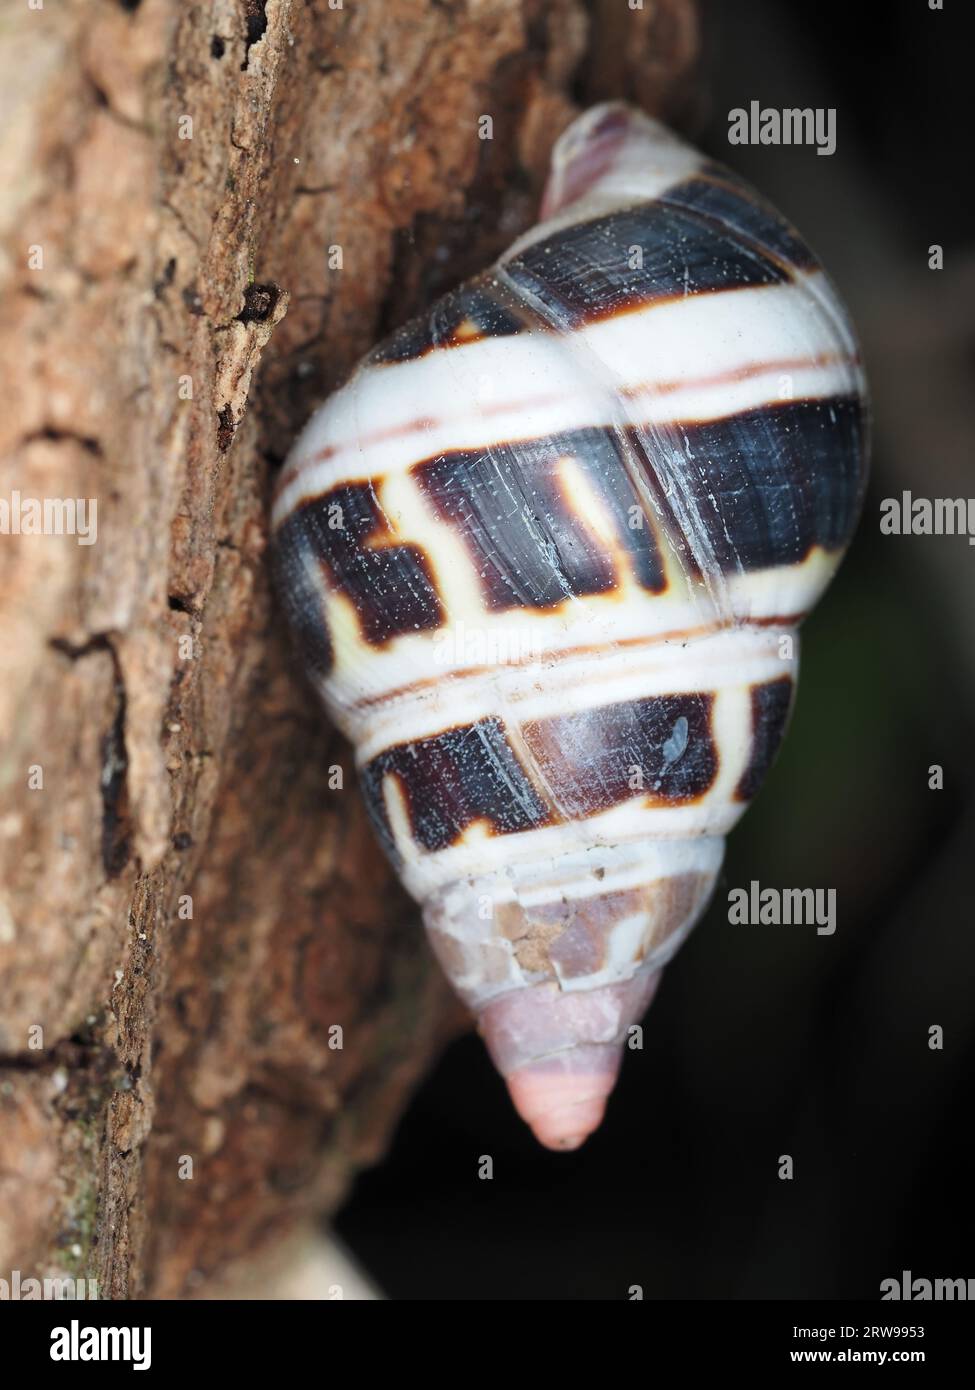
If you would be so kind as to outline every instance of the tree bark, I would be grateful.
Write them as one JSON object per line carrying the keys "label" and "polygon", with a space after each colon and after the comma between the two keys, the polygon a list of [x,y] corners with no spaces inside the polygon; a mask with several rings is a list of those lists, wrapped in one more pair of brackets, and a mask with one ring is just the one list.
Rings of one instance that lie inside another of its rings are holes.
{"label": "tree bark", "polygon": [[[464,1024],[416,929],[416,912],[381,861],[354,788],[349,755],[298,676],[268,590],[265,560],[268,481],[305,417],[378,335],[491,258],[532,219],[551,144],[579,102],[621,94],[673,119],[686,112],[697,35],[691,0],[647,0],[641,9],[599,0],[405,0],[293,3],[289,0],[71,0],[5,9],[0,81],[2,372],[0,499],[95,499],[98,535],[0,535],[0,1270],[95,1277],[101,1297],[182,1296],[304,1215],[334,1207],[358,1166],[377,1159],[413,1085],[445,1039]],[[478,139],[480,115],[492,115],[494,139]]]}

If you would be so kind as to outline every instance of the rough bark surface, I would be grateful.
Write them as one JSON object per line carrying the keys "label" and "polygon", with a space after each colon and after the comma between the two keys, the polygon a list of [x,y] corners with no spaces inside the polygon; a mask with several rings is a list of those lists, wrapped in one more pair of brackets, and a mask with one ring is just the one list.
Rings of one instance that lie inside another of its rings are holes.
{"label": "rough bark surface", "polygon": [[[265,519],[270,476],[306,415],[380,333],[488,259],[531,220],[551,143],[579,101],[626,94],[673,118],[687,105],[697,32],[690,0],[646,0],[641,9],[597,0],[386,0],[68,1],[35,8],[8,2],[0,12],[0,156],[2,160],[0,498],[96,498],[97,542],[81,546],[73,536],[0,535],[0,1269],[96,1277],[102,1296],[183,1296],[304,1214],[335,1206],[357,1166],[377,1158],[416,1078],[461,1019],[416,930],[416,914],[380,859],[354,789],[349,757],[297,675],[267,587]],[[477,138],[482,113],[493,117],[494,140]]]}

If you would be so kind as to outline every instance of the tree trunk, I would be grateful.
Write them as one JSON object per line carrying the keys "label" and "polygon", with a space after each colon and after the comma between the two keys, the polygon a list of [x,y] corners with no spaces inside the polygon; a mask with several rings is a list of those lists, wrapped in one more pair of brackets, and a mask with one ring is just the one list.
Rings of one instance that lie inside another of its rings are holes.
{"label": "tree trunk", "polygon": [[[415,1082],[447,1036],[464,1024],[416,929],[416,913],[380,859],[355,789],[348,753],[297,674],[269,594],[265,563],[268,480],[304,418],[380,333],[492,258],[533,216],[550,146],[578,102],[620,94],[673,118],[686,108],[697,35],[691,0],[589,0],[385,0],[218,0],[205,4],[165,0],[27,0],[5,8],[0,80],[2,316],[1,531],[0,574],[0,1270],[96,1277],[101,1297],[182,1296],[304,1215],[335,1206],[357,1166],[377,1159]],[[75,534],[30,534],[32,509],[59,499],[94,499],[73,509]],[[478,139],[480,115],[492,115],[493,140]]]}

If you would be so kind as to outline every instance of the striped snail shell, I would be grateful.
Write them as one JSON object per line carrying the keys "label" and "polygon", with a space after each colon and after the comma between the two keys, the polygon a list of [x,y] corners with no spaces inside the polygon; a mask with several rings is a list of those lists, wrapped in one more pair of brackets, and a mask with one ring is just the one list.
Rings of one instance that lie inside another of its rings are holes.
{"label": "striped snail shell", "polygon": [[309,421],[282,472],[273,509],[276,581],[311,675],[332,717],[353,742],[362,789],[379,838],[422,910],[430,942],[448,977],[470,1007],[519,1112],[547,1147],[573,1149],[599,1125],[631,1025],[641,1018],[667,962],[705,908],[722,861],[724,840],[764,778],[785,730],[795,684],[795,628],[830,580],[855,525],[866,477],[864,385],[854,335],[838,295],[795,230],[746,184],[637,111],[614,103],[588,110],[558,140],[539,222],[492,266],[381,343]]}

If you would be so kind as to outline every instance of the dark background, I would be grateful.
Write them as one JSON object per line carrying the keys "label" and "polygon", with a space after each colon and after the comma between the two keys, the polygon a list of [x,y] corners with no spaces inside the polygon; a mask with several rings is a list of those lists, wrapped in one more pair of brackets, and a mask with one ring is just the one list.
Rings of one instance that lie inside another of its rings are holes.
{"label": "dark background", "polygon": [[[838,282],[860,331],[874,401],[873,477],[860,529],[838,578],[805,626],[798,705],[785,748],[760,797],[733,834],[713,906],[667,971],[645,1026],[645,1051],[628,1054],[603,1127],[576,1155],[546,1153],[516,1116],[480,1042],[472,1035],[451,1046],[410,1107],[384,1164],[362,1176],[336,1227],[386,1294],[403,1299],[622,1299],[638,1283],[647,1298],[877,1298],[883,1277],[975,1278],[972,1217],[975,937],[970,888],[975,842],[972,697],[975,690],[975,551],[963,537],[882,537],[878,503],[907,489],[929,498],[972,494],[975,247],[970,201],[973,78],[956,16],[929,11],[925,1],[880,5],[733,1],[706,9],[700,145],[750,178],[796,222]],[[755,99],[768,106],[836,106],[838,151],[828,159],[807,147],[729,147],[727,111]],[[730,927],[726,891],[756,878],[764,885],[837,888],[838,929],[828,938],[807,927]],[[944,245],[945,270],[928,270],[929,244]],[[494,1180],[477,1179],[478,1155],[494,1157]],[[795,1179],[778,1180],[780,1154],[793,1155]],[[944,766],[944,790],[928,789],[930,765]],[[944,1027],[944,1050],[929,1050],[928,1027]]]}

